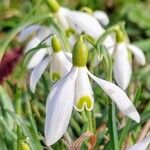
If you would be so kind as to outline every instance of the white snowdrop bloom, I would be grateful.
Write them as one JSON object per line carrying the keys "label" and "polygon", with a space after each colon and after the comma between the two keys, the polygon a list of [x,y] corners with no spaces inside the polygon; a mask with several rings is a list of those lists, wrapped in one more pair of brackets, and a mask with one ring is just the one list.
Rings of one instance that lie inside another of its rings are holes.
{"label": "white snowdrop bloom", "polygon": [[[59,5],[56,0],[52,0],[48,2],[50,9],[54,12],[54,16],[56,16],[57,22],[66,30],[70,28],[74,29],[78,34],[82,34],[80,33],[84,32],[88,34],[97,40],[105,31],[105,30],[101,25],[99,22],[100,21],[106,24],[107,23],[109,19],[104,14],[104,12],[98,11],[94,13],[96,14],[91,15],[87,13],[79,11],[74,11],[64,7],[59,6]],[[113,48],[115,42],[113,37],[110,35],[104,40],[103,44],[109,49],[110,54],[112,54]],[[73,43],[75,43],[74,41]],[[72,40],[71,41],[72,43]]]}
{"label": "white snowdrop bloom", "polygon": [[150,143],[150,135],[147,135],[147,137],[141,141],[137,143],[131,147],[126,150],[149,150],[147,149]]}
{"label": "white snowdrop bloom", "polygon": [[99,23],[104,26],[108,25],[110,21],[108,15],[103,11],[97,10],[93,12],[91,8],[84,6],[81,8],[81,11],[88,13],[90,15],[91,15],[98,20]]}
{"label": "white snowdrop bloom", "polygon": [[93,12],[93,16],[103,25],[105,26],[105,25],[109,24],[109,19],[107,15],[104,11],[97,11],[99,10]]}
{"label": "white snowdrop bloom", "polygon": [[114,57],[114,65],[113,69],[114,75],[115,80],[120,87],[124,90],[128,87],[131,77],[132,73],[132,69],[131,64],[128,53],[129,53],[130,50],[134,55],[135,59],[140,65],[144,65],[146,61],[145,58],[144,53],[137,47],[133,45],[129,44],[126,42],[120,42],[116,44],[115,52]]}
{"label": "white snowdrop bloom", "polygon": [[[24,51],[25,51],[26,54],[29,50],[30,50],[38,46],[41,42],[46,43],[49,47],[50,43],[51,37],[48,38],[47,37],[52,34],[56,33],[57,35],[57,31],[52,27],[50,29],[47,27],[35,24],[35,25],[28,26],[27,28],[23,29],[19,35],[18,34],[18,39],[21,43],[22,42],[28,38],[28,37],[34,33],[36,34],[32,37],[32,38],[27,44]],[[49,53],[52,53],[47,49],[49,48],[41,48],[37,50],[30,60],[27,67],[28,69],[32,69],[39,64],[44,57]],[[42,41],[46,38],[47,38],[45,41]]]}
{"label": "white snowdrop bloom", "polygon": [[[47,67],[50,62],[50,71],[51,79],[52,81],[56,81],[63,77],[65,75],[69,72],[72,66],[72,65],[69,59],[66,58],[68,57],[70,58],[69,54],[66,53],[62,51],[61,46],[57,37],[55,36],[53,36],[52,41],[52,45],[53,51],[50,53],[46,53],[48,54],[47,56],[45,52],[45,55],[39,63],[34,68],[31,72],[30,79],[30,87],[33,93],[34,92],[35,92],[36,85],[43,73]],[[46,50],[45,49],[41,49],[41,50],[37,52],[42,52],[42,50]],[[41,57],[40,58],[41,60]]]}
{"label": "white snowdrop bloom", "polygon": [[53,86],[51,91],[47,99],[46,108],[45,132],[45,137],[46,145],[49,146],[55,143],[56,142],[63,136],[67,129],[71,116],[73,108],[74,107],[77,111],[81,111],[85,109],[89,111],[93,109],[94,104],[94,100],[92,88],[89,79],[90,76],[116,104],[120,110],[122,112],[127,116],[132,119],[139,123],[140,121],[140,117],[136,109],[124,91],[116,85],[112,83],[99,78],[98,78],[88,71],[87,67],[86,66],[88,54],[88,52],[85,44],[84,44],[82,39],[79,39],[76,43],[73,50],[73,56],[72,60],[73,64],[71,71],[65,76],[61,79]]}

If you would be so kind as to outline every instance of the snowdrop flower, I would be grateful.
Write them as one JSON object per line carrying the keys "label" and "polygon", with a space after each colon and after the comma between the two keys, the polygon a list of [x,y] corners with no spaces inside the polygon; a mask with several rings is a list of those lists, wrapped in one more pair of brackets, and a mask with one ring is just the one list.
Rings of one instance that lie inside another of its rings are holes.
{"label": "snowdrop flower", "polygon": [[105,26],[109,24],[109,18],[105,12],[103,11],[101,11],[97,10],[93,12],[91,8],[84,6],[80,9],[84,12],[86,12],[94,17],[98,20],[101,25]]}
{"label": "snowdrop flower", "polygon": [[146,150],[146,149],[150,143],[150,135],[147,135],[147,137],[141,141],[137,143],[131,147],[126,150]]}
{"label": "snowdrop flower", "polygon": [[[27,44],[24,51],[26,52],[24,53],[26,53],[32,49],[36,47],[42,42],[49,46],[50,45],[51,37],[48,38],[47,37],[52,34],[56,33],[57,35],[57,32],[52,26],[51,29],[47,28],[47,27],[36,24],[34,25],[29,26],[21,31],[21,32],[18,36],[18,41],[22,42],[29,38],[30,36],[34,34],[34,35],[31,39]],[[45,56],[45,55],[49,53],[49,52],[48,48],[41,48],[37,50],[30,60],[27,67],[28,69],[32,69],[40,63]],[[47,38],[44,42],[43,40],[46,38]]]}
{"label": "snowdrop flower", "polygon": [[66,130],[68,126],[71,116],[73,108],[74,107],[77,111],[81,111],[84,109],[90,111],[93,109],[94,105],[94,100],[92,88],[89,79],[90,76],[116,104],[120,110],[121,111],[126,115],[132,119],[139,123],[140,121],[140,117],[136,109],[130,100],[127,96],[124,91],[114,84],[105,80],[98,78],[88,71],[87,67],[86,66],[88,54],[88,52],[85,44],[84,44],[82,39],[79,39],[76,43],[73,50],[73,56],[72,60],[73,64],[71,71],[65,76],[61,79],[53,86],[51,91],[47,99],[46,108],[45,132],[46,145],[48,146],[53,144],[59,140],[62,137]]}
{"label": "snowdrop flower", "polygon": [[[107,20],[106,22],[106,15],[104,18],[104,14],[102,15],[102,12],[98,12],[100,11],[94,13],[93,16],[88,14],[84,12],[78,11],[73,11],[69,9],[64,7],[60,7],[56,0],[47,0],[48,5],[50,8],[54,13],[54,15],[57,19],[58,23],[66,30],[71,28],[75,30],[78,34],[82,34],[80,33],[84,32],[88,34],[97,40],[105,31],[105,29],[99,24],[98,20],[103,20],[104,25],[105,24],[109,21]],[[109,53],[112,54],[113,50],[114,42],[115,44],[114,38],[110,35],[104,40],[103,44],[109,49]],[[99,17],[101,16],[103,16],[103,17]],[[75,41],[74,42],[75,44]]]}
{"label": "snowdrop flower", "polygon": [[[30,80],[30,87],[33,93],[34,92],[35,92],[36,85],[38,81],[42,75],[49,63],[50,63],[50,71],[51,79],[52,81],[56,81],[58,80],[65,75],[70,71],[72,65],[70,61],[66,58],[68,57],[70,57],[67,53],[63,52],[59,41],[57,37],[54,35],[52,39],[52,43],[53,53],[52,51],[49,55],[47,50],[43,58],[35,68],[31,71]],[[46,55],[47,53],[48,55],[48,56]],[[67,57],[66,56],[67,54]]]}
{"label": "snowdrop flower", "polygon": [[131,44],[125,41],[122,34],[122,37],[116,37],[118,38],[117,41],[114,54],[114,65],[113,69],[114,75],[115,80],[120,87],[124,90],[128,87],[131,77],[132,73],[132,69],[131,64],[129,57],[129,52],[132,52],[134,55],[135,59],[139,65],[144,65],[146,61],[145,58],[144,54],[141,49]]}
{"label": "snowdrop flower", "polygon": [[95,11],[94,10],[93,15],[101,24],[105,26],[109,24],[109,19],[107,15],[104,11],[97,11],[99,10]]}

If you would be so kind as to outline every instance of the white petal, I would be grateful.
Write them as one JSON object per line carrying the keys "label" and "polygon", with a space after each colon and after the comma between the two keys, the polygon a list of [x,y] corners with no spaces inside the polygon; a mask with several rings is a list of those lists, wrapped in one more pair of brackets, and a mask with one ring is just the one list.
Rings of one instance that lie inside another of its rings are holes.
{"label": "white petal", "polygon": [[110,82],[103,80],[99,78],[98,78],[92,74],[88,71],[88,73],[91,77],[92,78],[97,82],[97,83],[106,93],[116,104],[120,110],[122,112],[130,118],[134,120],[138,123],[140,122],[140,117],[136,109],[131,101],[123,90],[114,84]]}
{"label": "white petal", "polygon": [[38,81],[42,75],[47,66],[50,61],[50,57],[45,58],[44,60],[41,60],[43,61],[39,63],[34,69],[31,73],[30,78],[30,88],[34,94],[36,86],[36,85]]}
{"label": "white petal", "polygon": [[40,45],[41,40],[39,38],[35,37],[34,38],[33,37],[27,45],[25,49],[25,53],[34,48],[38,46],[39,43]]}
{"label": "white petal", "polygon": [[108,38],[107,36],[103,43],[106,47],[109,54],[112,55],[114,50],[115,40],[113,35],[109,35]]}
{"label": "white petal", "polygon": [[48,52],[46,48],[42,48],[42,49],[37,50],[37,52],[35,52],[35,53],[30,60],[27,67],[29,69],[31,69],[38,65],[46,55],[47,53],[48,55]]}
{"label": "white petal", "polygon": [[75,11],[71,11],[73,12],[70,12],[67,16],[70,26],[78,32],[79,34],[84,31],[84,32],[97,39],[104,31],[103,27],[102,27],[94,17],[87,14],[87,13]]}
{"label": "white petal", "polygon": [[72,62],[72,53],[68,52],[64,52],[65,55],[67,59],[71,62]]}
{"label": "white petal", "polygon": [[58,21],[64,29],[68,29],[69,27],[69,25],[67,20],[66,15],[69,15],[67,14],[71,11],[70,10],[64,7],[61,7],[58,12],[58,13],[55,14],[57,19],[58,19]]}
{"label": "white petal", "polygon": [[76,41],[76,40],[75,36],[73,34],[69,37],[68,38],[69,43],[71,47],[72,49],[74,45]]}
{"label": "white petal", "polygon": [[84,109],[84,107],[89,111],[93,109],[94,103],[93,93],[89,79],[87,72],[87,71],[86,67],[81,67],[78,69],[78,73],[76,81],[75,99],[75,106],[74,106],[77,111],[83,111]]}
{"label": "white petal", "polygon": [[141,65],[145,65],[146,61],[145,55],[144,55],[143,51],[136,46],[129,44],[128,46],[129,50],[131,50],[134,55],[137,62]]}
{"label": "white petal", "polygon": [[109,24],[109,19],[107,15],[104,11],[94,11],[93,15],[102,25],[106,25]]}
{"label": "white petal", "polygon": [[[53,74],[57,74],[60,78],[66,75],[70,70],[72,66],[72,65],[68,59],[66,57],[63,51],[57,53],[53,53],[52,55],[51,68],[51,76],[52,78]],[[52,79],[53,81],[53,78]]]}
{"label": "white petal", "polygon": [[113,73],[114,71],[114,76],[115,80],[120,87],[124,90],[128,87],[132,73],[131,65],[128,58],[128,53],[126,45],[123,43],[121,43],[117,45],[116,50],[116,54],[114,62]]}
{"label": "white petal", "polygon": [[52,27],[49,28],[44,26],[41,28],[41,31],[40,29],[37,35],[37,39],[38,38],[42,41],[43,40],[48,36],[51,34],[54,34],[55,32]]}
{"label": "white petal", "polygon": [[65,77],[58,81],[52,90],[47,99],[46,110],[45,130],[46,145],[48,146],[53,144],[59,140],[63,135],[65,133],[68,126],[72,111],[74,102],[75,84],[76,79],[78,71],[78,69],[73,67],[69,74],[65,76]]}
{"label": "white petal", "polygon": [[25,40],[35,32],[36,32],[41,29],[41,26],[37,24],[33,25],[31,25],[22,30],[20,34],[18,36],[18,40],[19,42],[23,42]]}
{"label": "white petal", "polygon": [[131,148],[127,149],[128,150],[146,150],[146,149],[150,143],[150,135],[148,135],[145,139],[132,146]]}

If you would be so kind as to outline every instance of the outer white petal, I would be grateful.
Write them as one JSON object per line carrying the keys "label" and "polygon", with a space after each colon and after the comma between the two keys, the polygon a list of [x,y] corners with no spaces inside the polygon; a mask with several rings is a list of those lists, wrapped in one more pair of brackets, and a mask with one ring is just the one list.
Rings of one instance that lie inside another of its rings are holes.
{"label": "outer white petal", "polygon": [[140,122],[140,118],[139,114],[131,101],[123,90],[116,85],[110,82],[103,80],[99,78],[98,78],[92,74],[88,71],[88,73],[91,77],[92,78],[97,82],[97,83],[106,93],[116,104],[120,110],[122,112],[130,118],[134,120],[138,123]]}
{"label": "outer white petal", "polygon": [[[89,79],[87,72],[87,68],[85,67],[81,67],[78,69],[78,73],[76,81],[75,99],[75,106],[74,106],[77,111],[81,111],[85,108],[84,107],[89,111],[93,109],[94,103],[93,93]],[[80,102],[80,104],[82,105],[78,106]],[[83,100],[81,103],[81,99]],[[84,101],[83,99],[84,96]],[[86,101],[87,100],[89,101]],[[82,108],[79,108],[80,107]]]}
{"label": "outer white petal", "polygon": [[65,52],[64,53],[67,59],[71,62],[72,62],[72,53],[68,52],[63,51]]}
{"label": "outer white petal", "polygon": [[115,80],[120,87],[124,90],[128,87],[130,80],[132,72],[131,65],[128,58],[128,53],[126,45],[123,43],[119,43],[116,48],[116,52],[114,65],[113,72],[114,72],[114,76]]}
{"label": "outer white petal", "polygon": [[59,140],[62,137],[66,130],[68,126],[72,111],[74,102],[75,84],[76,79],[78,71],[78,69],[73,67],[69,74],[65,76],[65,77],[58,81],[52,90],[47,99],[46,108],[46,114],[45,127],[45,131],[46,145],[48,146],[53,144]]}
{"label": "outer white petal", "polygon": [[30,78],[30,88],[34,94],[36,86],[36,85],[38,81],[42,75],[47,66],[50,61],[50,57],[45,58],[44,60],[41,60],[43,61],[39,63],[34,69],[31,73]]}
{"label": "outer white petal", "polygon": [[107,15],[104,11],[94,11],[93,15],[102,25],[106,25],[109,24],[109,19]]}
{"label": "outer white petal", "polygon": [[21,42],[25,40],[31,35],[35,32],[36,32],[41,29],[41,26],[37,24],[33,24],[35,25],[31,25],[22,30],[20,34],[18,36],[18,41]]}
{"label": "outer white petal", "polygon": [[61,25],[61,27],[62,25],[64,29],[68,29],[69,27],[69,25],[66,17],[68,14],[68,13],[72,12],[70,10],[64,7],[61,7],[58,12],[58,13],[55,14],[58,20],[58,21]]}
{"label": "outer white petal", "polygon": [[145,55],[144,55],[143,51],[136,46],[129,44],[128,45],[129,50],[131,50],[135,57],[135,60],[141,65],[145,65],[146,61]]}
{"label": "outer white petal", "polygon": [[68,21],[71,27],[73,28],[79,33],[83,32],[83,31],[91,36],[95,38],[98,38],[104,31],[103,27],[102,27],[94,17],[87,14],[87,13],[75,11],[70,12],[67,16],[68,20]]}
{"label": "outer white petal", "polygon": [[148,135],[145,139],[132,146],[131,148],[127,149],[128,150],[146,150],[146,149],[150,143],[150,135]]}
{"label": "outer white petal", "polygon": [[61,76],[59,77],[62,77],[66,75],[70,70],[72,66],[71,62],[67,59],[63,51],[57,53],[53,53],[52,55],[51,68],[51,74],[55,73],[59,75]]}
{"label": "outer white petal", "polygon": [[37,50],[37,52],[35,52],[35,53],[30,60],[27,67],[29,69],[31,69],[38,65],[46,55],[47,53],[48,55],[48,50],[46,48],[42,48],[42,49]]}
{"label": "outer white petal", "polygon": [[39,43],[40,45],[41,40],[39,38],[35,37],[33,38],[32,38],[25,48],[25,53],[29,51],[29,50],[38,46]]}
{"label": "outer white petal", "polygon": [[106,47],[109,54],[112,55],[114,50],[115,40],[113,35],[109,35],[108,38],[107,36],[103,43]]}

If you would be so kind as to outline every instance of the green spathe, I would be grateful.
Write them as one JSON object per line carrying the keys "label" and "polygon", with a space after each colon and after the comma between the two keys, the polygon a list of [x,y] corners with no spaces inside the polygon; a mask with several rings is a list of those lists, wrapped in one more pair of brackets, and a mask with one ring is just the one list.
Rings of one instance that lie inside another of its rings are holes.
{"label": "green spathe", "polygon": [[49,9],[54,13],[57,13],[60,7],[59,3],[55,0],[45,0],[48,5]]}
{"label": "green spathe", "polygon": [[83,41],[84,40],[80,38],[75,44],[73,50],[73,65],[78,67],[82,67],[86,66],[87,62],[88,55],[88,51],[86,46]]}
{"label": "green spathe", "polygon": [[62,49],[60,42],[56,35],[55,34],[52,38],[51,42],[52,46],[54,52],[57,53],[61,51]]}

